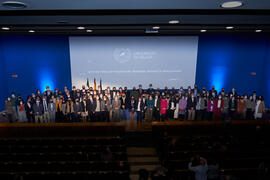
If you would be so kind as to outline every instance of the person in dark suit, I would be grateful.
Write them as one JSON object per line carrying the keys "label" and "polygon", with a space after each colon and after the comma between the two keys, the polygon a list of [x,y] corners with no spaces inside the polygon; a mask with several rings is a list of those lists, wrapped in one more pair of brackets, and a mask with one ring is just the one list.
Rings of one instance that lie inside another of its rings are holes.
{"label": "person in dark suit", "polygon": [[123,120],[127,120],[128,118],[128,103],[129,105],[128,100],[128,98],[127,98],[125,93],[123,91],[121,98],[120,97],[121,105],[121,119]]}
{"label": "person in dark suit", "polygon": [[197,104],[196,98],[193,93],[192,91],[191,96],[189,96],[187,100],[188,116],[188,120],[195,120],[195,114],[196,102]]}
{"label": "person in dark suit", "polygon": [[135,113],[136,101],[135,97],[133,96],[131,96],[131,100],[129,102],[129,106],[130,120],[134,120]]}
{"label": "person in dark suit", "polygon": [[37,97],[36,102],[33,106],[33,109],[35,117],[35,121],[37,124],[39,120],[41,124],[42,122],[43,124],[43,117],[44,109],[42,103],[41,104],[40,99],[41,98]]}
{"label": "person in dark suit", "polygon": [[214,87],[213,85],[211,90],[209,90],[209,94],[210,98],[213,97],[215,99],[217,96],[217,90],[215,90],[215,85]]}
{"label": "person in dark suit", "polygon": [[142,101],[141,97],[139,97],[138,102],[136,104],[135,108],[137,115],[137,123],[142,123],[143,118],[143,114],[145,106],[145,105]]}
{"label": "person in dark suit", "polygon": [[80,121],[82,109],[81,104],[79,101],[78,97],[76,100],[75,98],[74,109],[75,121],[78,122]]}
{"label": "person in dark suit", "polygon": [[25,105],[25,109],[27,118],[29,123],[34,123],[35,120],[33,108],[33,105],[31,101],[31,96],[28,96],[27,101]]}
{"label": "person in dark suit", "polygon": [[96,107],[96,100],[94,99],[93,98],[91,94],[89,97],[89,99],[87,99],[87,107],[86,107],[88,111],[88,121],[94,121],[94,115]]}

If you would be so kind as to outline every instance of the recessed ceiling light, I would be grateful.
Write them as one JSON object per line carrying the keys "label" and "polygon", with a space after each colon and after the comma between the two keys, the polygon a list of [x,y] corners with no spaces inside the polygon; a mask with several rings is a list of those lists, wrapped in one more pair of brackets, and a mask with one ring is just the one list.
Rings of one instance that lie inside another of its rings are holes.
{"label": "recessed ceiling light", "polygon": [[161,28],[159,26],[155,26],[154,25],[153,29],[157,30]]}
{"label": "recessed ceiling light", "polygon": [[262,30],[258,29],[256,30],[254,31],[256,32],[262,32]]}
{"label": "recessed ceiling light", "polygon": [[85,27],[80,26],[78,27],[77,28],[77,29],[82,30],[86,29],[85,28]]}
{"label": "recessed ceiling light", "polygon": [[2,7],[3,6],[7,8],[20,9],[28,7],[27,6],[25,3],[17,1],[6,1],[2,3]]}
{"label": "recessed ceiling light", "polygon": [[199,31],[201,32],[206,32],[208,30],[203,29],[201,30]]}
{"label": "recessed ceiling light", "polygon": [[242,6],[244,4],[240,1],[227,1],[229,2],[225,2],[221,4],[221,7],[224,8],[234,8]]}
{"label": "recessed ceiling light", "polygon": [[229,30],[230,29],[234,29],[234,27],[232,26],[228,26],[225,28]]}
{"label": "recessed ceiling light", "polygon": [[88,32],[89,32],[89,33],[94,31],[89,29],[85,31]]}
{"label": "recessed ceiling light", "polygon": [[178,24],[179,22],[179,20],[173,20],[169,21],[169,24]]}
{"label": "recessed ceiling light", "polygon": [[27,31],[30,33],[34,33],[36,31],[32,30]]}
{"label": "recessed ceiling light", "polygon": [[2,30],[10,30],[10,28],[8,27],[2,27]]}

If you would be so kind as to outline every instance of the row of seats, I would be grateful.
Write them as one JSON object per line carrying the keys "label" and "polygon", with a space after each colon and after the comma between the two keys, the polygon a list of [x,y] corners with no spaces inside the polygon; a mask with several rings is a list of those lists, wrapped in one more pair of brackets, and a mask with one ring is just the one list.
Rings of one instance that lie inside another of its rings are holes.
{"label": "row of seats", "polygon": [[53,145],[47,146],[49,145],[44,146],[32,145],[24,146],[20,145],[20,146],[15,145],[11,146],[10,145],[8,146],[0,146],[0,153],[22,153],[41,152],[87,152],[101,152],[109,148],[111,152],[125,152],[126,150],[126,146],[124,145],[116,145],[112,146],[104,145],[97,146],[96,144],[95,146],[89,145]]}
{"label": "row of seats", "polygon": [[222,159],[241,158],[245,158],[254,157],[259,158],[270,157],[270,153],[268,150],[252,151],[246,150],[248,151],[213,151],[207,150],[209,151],[169,151],[167,155],[167,159],[170,160],[180,159],[181,160],[190,160],[190,156],[191,157],[198,154],[203,157],[207,159],[215,157],[216,158],[221,157]]}
{"label": "row of seats", "polygon": [[52,172],[67,171],[128,171],[129,167],[127,162],[106,161],[102,162],[82,161],[59,161],[55,162],[10,162],[0,163],[0,172],[21,172],[21,173],[30,171],[33,172],[37,171],[38,172],[49,172],[54,171]]}
{"label": "row of seats", "polygon": [[105,145],[103,144],[110,145],[116,145],[125,144],[126,142],[125,138],[117,137],[112,137],[92,138],[83,138],[79,137],[77,138],[54,138],[56,139],[48,138],[36,138],[28,139],[30,138],[21,139],[15,138],[17,139],[11,139],[3,138],[5,139],[0,139],[0,146],[17,145],[38,145],[36,146],[45,145],[92,145]]}
{"label": "row of seats", "polygon": [[[73,153],[62,152],[58,153],[1,153],[0,156],[0,162],[4,162],[15,161],[13,162],[19,161],[17,162],[26,161],[67,161],[65,160],[74,161],[80,161],[84,160],[93,161],[102,161],[103,159],[102,160],[103,153],[81,153],[83,152],[77,153]],[[125,152],[115,152],[111,154],[111,158],[112,160],[116,160],[123,161],[127,159],[127,153]]]}
{"label": "row of seats", "polygon": [[61,171],[57,172],[34,172],[14,173],[0,173],[0,179],[7,180],[47,180],[51,179],[64,180],[87,180],[92,179],[90,180],[110,179],[125,180],[129,180],[129,172],[127,171],[101,171],[103,172],[97,171],[88,171],[84,172],[80,171],[70,171],[62,172],[64,171]]}

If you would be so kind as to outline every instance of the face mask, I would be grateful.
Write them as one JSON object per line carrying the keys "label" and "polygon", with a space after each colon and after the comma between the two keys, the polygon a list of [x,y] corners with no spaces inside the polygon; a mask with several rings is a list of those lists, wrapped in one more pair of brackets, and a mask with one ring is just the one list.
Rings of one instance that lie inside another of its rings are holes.
{"label": "face mask", "polygon": [[12,94],[12,98],[15,98],[15,96],[16,95]]}
{"label": "face mask", "polygon": [[221,97],[218,98],[221,99]]}
{"label": "face mask", "polygon": [[38,103],[41,101],[36,101]]}
{"label": "face mask", "polygon": [[12,99],[8,98],[8,102],[9,101]]}

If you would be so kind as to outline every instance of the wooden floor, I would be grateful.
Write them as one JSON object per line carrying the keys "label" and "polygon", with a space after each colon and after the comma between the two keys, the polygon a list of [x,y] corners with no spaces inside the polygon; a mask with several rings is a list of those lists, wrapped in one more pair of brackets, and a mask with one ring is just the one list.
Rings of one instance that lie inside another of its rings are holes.
{"label": "wooden floor", "polygon": [[[36,123],[0,123],[0,128],[11,127],[17,127],[21,128],[26,127],[124,127],[126,131],[151,131],[153,126],[183,126],[210,125],[222,125],[222,121],[177,121],[155,122],[144,122],[138,125],[136,120],[132,121],[130,120],[126,120],[128,121],[114,122],[88,122],[82,123],[84,122],[70,123],[40,123],[42,124]],[[229,123],[237,125],[246,124],[254,124],[252,125],[261,124],[270,124],[270,120],[234,120]]]}

